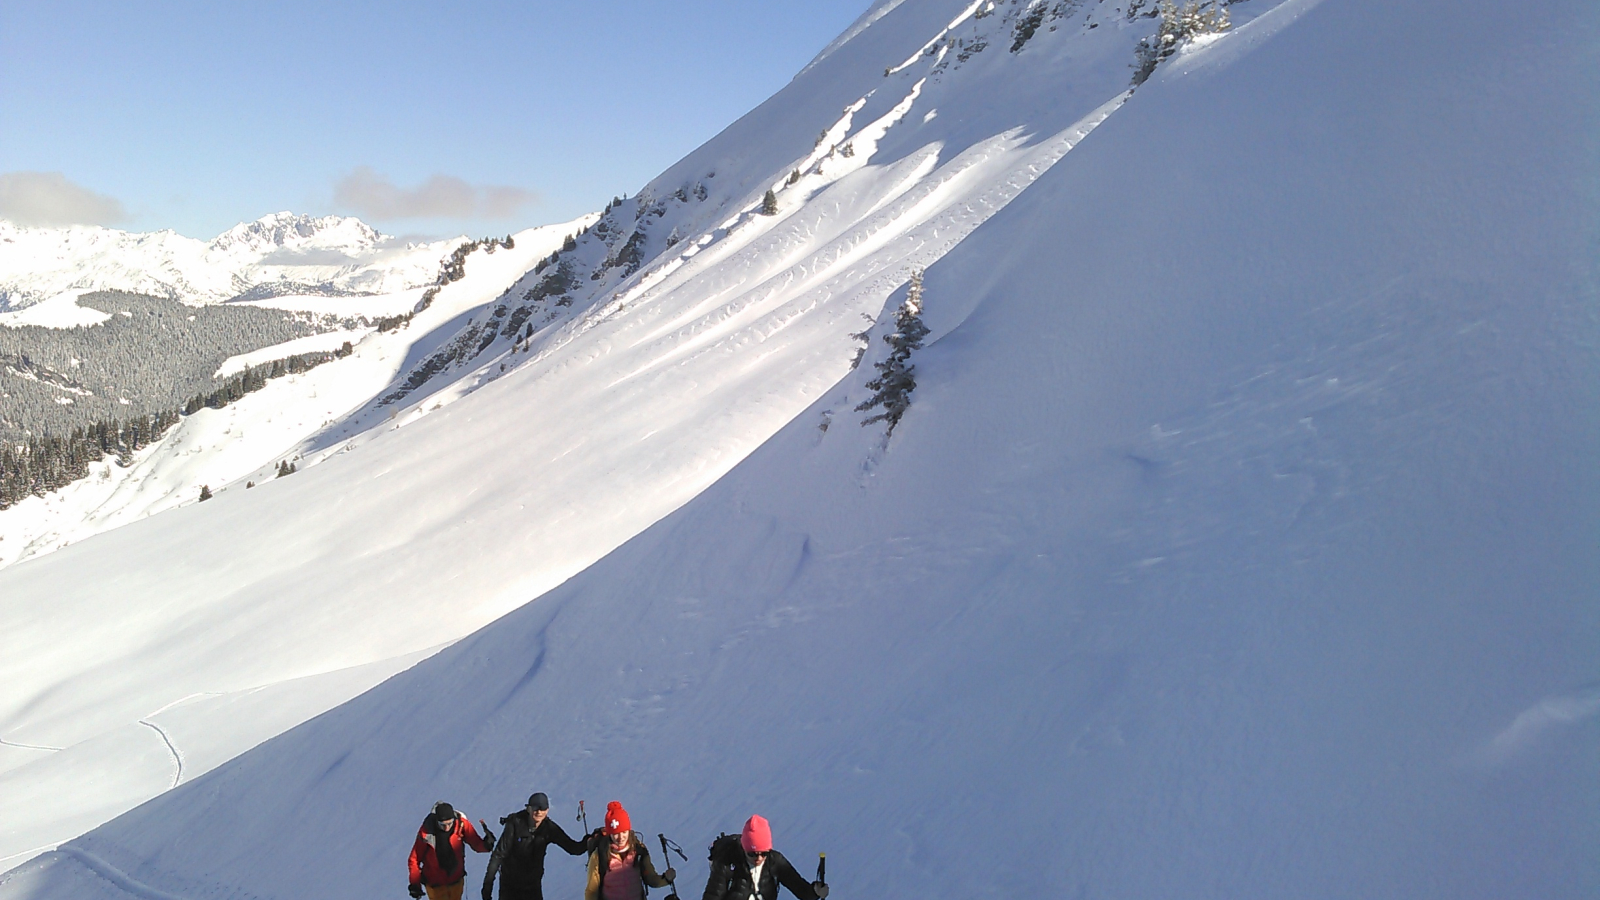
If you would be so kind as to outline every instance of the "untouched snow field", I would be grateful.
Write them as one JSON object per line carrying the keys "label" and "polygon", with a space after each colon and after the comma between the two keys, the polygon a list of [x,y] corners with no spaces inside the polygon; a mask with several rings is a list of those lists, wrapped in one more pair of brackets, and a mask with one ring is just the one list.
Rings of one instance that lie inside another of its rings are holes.
{"label": "untouched snow field", "polygon": [[[623,800],[640,830],[683,842],[682,892],[704,884],[704,843],[759,811],[802,872],[825,850],[836,897],[1588,898],[1600,891],[1600,553],[1600,216],[1600,31],[1591,2],[1241,2],[1235,33],[1177,56],[1120,105],[1132,35],[1107,22],[1039,33],[1015,55],[995,39],[961,71],[927,48],[948,24],[1002,29],[982,3],[889,0],[769,102],[648,187],[659,196],[711,169],[732,209],[605,293],[525,354],[496,358],[411,398],[394,418],[368,407],[308,442],[301,474],[151,517],[0,572],[3,625],[26,651],[0,660],[0,738],[41,748],[2,779],[75,752],[125,773],[12,800],[28,779],[0,791],[0,840],[30,852],[138,797],[171,791],[0,877],[0,899],[400,897],[406,849],[428,804],[441,797],[490,822],[544,789],[567,826],[577,801]],[[860,319],[904,297],[894,273],[925,263],[929,346],[914,357],[919,386],[894,438],[856,424],[871,368],[847,369]],[[824,126],[861,133],[874,150],[784,185],[778,217],[747,215]],[[398,675],[225,763],[265,733],[402,668]],[[552,858],[550,896],[581,890],[581,864]],[[875,83],[896,89],[836,122]],[[236,692],[270,684],[295,705]]]}

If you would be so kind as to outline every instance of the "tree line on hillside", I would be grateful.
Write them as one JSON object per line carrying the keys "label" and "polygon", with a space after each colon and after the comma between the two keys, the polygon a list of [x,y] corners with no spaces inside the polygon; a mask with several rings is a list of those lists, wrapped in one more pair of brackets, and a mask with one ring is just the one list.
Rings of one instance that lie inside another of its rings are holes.
{"label": "tree line on hillside", "polygon": [[409,324],[414,315],[429,308],[443,287],[465,278],[465,261],[470,254],[481,248],[491,254],[500,248],[513,249],[515,245],[514,237],[509,234],[503,238],[485,238],[460,244],[442,261],[440,271],[433,284],[426,289],[416,307],[411,312],[377,319],[375,325],[380,332],[394,331]]}
{"label": "tree line on hillside", "polygon": [[336,351],[302,354],[248,369],[232,377],[215,390],[194,395],[179,409],[168,409],[124,419],[107,419],[73,429],[68,436],[46,435],[31,437],[24,442],[0,445],[0,510],[31,496],[40,496],[63,488],[88,475],[91,465],[113,456],[119,465],[128,466],[134,453],[161,439],[182,418],[207,408],[218,409],[264,387],[273,378],[303,372],[352,352],[351,344],[347,342]]}
{"label": "tree line on hillside", "polygon": [[231,304],[192,307],[171,299],[105,291],[80,298],[79,305],[110,314],[101,324],[76,328],[0,327],[0,443],[48,434],[63,436],[102,420],[131,418],[181,406],[192,394],[212,390],[219,382],[213,374],[229,358],[329,330],[360,327],[368,323],[355,316],[325,316]]}

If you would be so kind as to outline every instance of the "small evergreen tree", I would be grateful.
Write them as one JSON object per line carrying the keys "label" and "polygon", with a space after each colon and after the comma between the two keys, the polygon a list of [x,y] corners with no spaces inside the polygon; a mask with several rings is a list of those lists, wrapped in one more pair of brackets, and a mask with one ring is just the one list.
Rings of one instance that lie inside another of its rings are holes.
{"label": "small evergreen tree", "polygon": [[212,493],[207,485],[202,485],[200,490],[199,501],[205,501],[211,499],[213,495]]}
{"label": "small evergreen tree", "polygon": [[768,189],[764,196],[761,209],[761,214],[769,216],[775,216],[778,212],[778,203],[775,193],[772,189]]}
{"label": "small evergreen tree", "polygon": [[915,388],[914,367],[909,361],[912,353],[923,346],[922,341],[930,331],[921,321],[923,273],[920,269],[912,272],[907,297],[896,313],[896,331],[882,338],[892,348],[888,357],[875,365],[879,376],[865,385],[876,393],[856,407],[856,411],[866,411],[882,406],[883,412],[863,420],[863,427],[882,420],[888,423],[888,435],[892,433],[909,405],[910,395]]}
{"label": "small evergreen tree", "polygon": [[861,317],[868,322],[868,327],[859,332],[851,333],[850,337],[860,343],[852,360],[850,367],[852,371],[859,367],[870,344],[870,332],[876,321],[870,316],[863,312]]}

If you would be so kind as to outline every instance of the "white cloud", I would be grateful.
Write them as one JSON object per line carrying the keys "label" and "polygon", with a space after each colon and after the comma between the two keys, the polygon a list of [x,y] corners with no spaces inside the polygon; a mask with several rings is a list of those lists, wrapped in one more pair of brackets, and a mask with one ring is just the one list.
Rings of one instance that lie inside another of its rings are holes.
{"label": "white cloud", "polygon": [[23,172],[0,173],[0,217],[25,226],[59,226],[77,224],[110,225],[126,221],[127,215],[122,203],[114,198],[94,192],[70,181],[60,172]]}
{"label": "white cloud", "polygon": [[511,217],[538,200],[538,194],[516,187],[493,185],[473,185],[458,177],[436,174],[416,188],[402,188],[370,168],[363,166],[356,169],[335,185],[335,202],[364,219],[376,221],[425,218],[502,219]]}

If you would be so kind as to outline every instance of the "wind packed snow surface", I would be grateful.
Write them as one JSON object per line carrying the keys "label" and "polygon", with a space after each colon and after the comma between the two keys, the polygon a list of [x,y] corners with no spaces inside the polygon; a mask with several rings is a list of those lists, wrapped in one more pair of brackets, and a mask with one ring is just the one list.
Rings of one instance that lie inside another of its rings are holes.
{"label": "wind packed snow surface", "polygon": [[[1538,4],[1289,0],[1206,46],[1179,53],[1035,183],[928,268],[923,298],[929,345],[912,358],[919,386],[893,438],[855,423],[882,342],[732,471],[592,567],[375,688],[0,878],[0,898],[398,897],[407,846],[427,805],[442,797],[489,821],[545,790],[568,827],[577,801],[623,800],[641,832],[665,832],[692,850],[679,881],[691,894],[704,879],[704,842],[760,812],[804,872],[823,850],[837,896],[1582,898],[1599,892],[1600,597],[1600,318],[1596,318],[1600,56],[1595,9],[1577,0]],[[262,563],[193,553],[252,518],[308,577],[273,586],[324,600],[278,611],[301,626],[273,658],[382,644],[379,629],[474,618],[487,584],[507,583],[502,546],[531,555],[551,538],[526,539],[490,498],[514,492],[496,466],[532,439],[514,414],[559,357],[535,354],[517,370],[399,430],[283,481],[270,505],[260,488],[126,527],[0,574],[5,591],[105,559],[133,567],[105,589],[140,597],[155,589],[135,558],[179,555],[214,578]],[[967,6],[906,1],[875,18],[779,94],[826,93],[824,73],[897,65]],[[593,356],[626,355],[625,325],[669,304],[645,295],[590,327]],[[65,682],[9,719],[77,723],[93,692]],[[295,543],[283,526],[320,493],[339,497],[334,526]],[[403,499],[452,486],[444,511],[369,500],[372,478],[388,478]],[[554,856],[546,883],[551,896],[577,896],[582,866]],[[142,697],[194,667],[144,650],[129,658],[162,668]],[[926,85],[901,122],[928,120]],[[340,603],[381,621],[338,620]],[[590,456],[629,434],[578,444]],[[1022,68],[1044,34],[1004,63]],[[406,607],[420,583],[428,615]]]}

